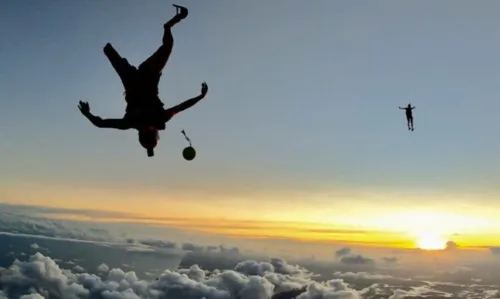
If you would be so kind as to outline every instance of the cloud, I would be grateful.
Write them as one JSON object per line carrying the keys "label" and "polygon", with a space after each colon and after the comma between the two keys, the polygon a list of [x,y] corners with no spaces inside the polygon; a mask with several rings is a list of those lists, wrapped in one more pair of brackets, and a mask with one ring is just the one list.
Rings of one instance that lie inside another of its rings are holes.
{"label": "cloud", "polygon": [[491,247],[490,250],[491,253],[495,255],[500,255],[500,247]]}
{"label": "cloud", "polygon": [[77,265],[73,267],[73,271],[74,270],[78,272],[84,272],[85,270],[84,268],[78,265]]}
{"label": "cloud", "polygon": [[183,243],[181,247],[183,250],[199,252],[202,251],[204,251],[205,247],[203,246],[198,246],[194,244],[190,243]]}
{"label": "cloud", "polygon": [[54,215],[58,214],[71,215],[78,215],[96,219],[109,218],[132,218],[138,215],[133,214],[113,211],[96,210],[84,209],[74,209],[58,208],[41,206],[33,205],[20,205],[4,203],[0,203],[0,210],[6,212],[10,214],[25,215],[37,216],[44,215]]}
{"label": "cloud", "polygon": [[334,275],[335,277],[342,278],[360,279],[377,280],[394,279],[394,277],[390,275],[377,274],[373,274],[365,272],[356,272],[358,273],[350,272],[343,272],[345,273],[339,272],[335,272]]}
{"label": "cloud", "polygon": [[[145,274],[143,280],[133,271],[127,271],[117,268],[110,269],[105,264],[101,265],[106,271],[98,276],[75,267],[71,270],[62,268],[48,256],[36,253],[24,261],[15,260],[8,268],[0,268],[0,299],[26,298],[97,299],[204,299],[310,299],[331,298],[360,299],[389,298],[396,299],[423,296],[431,298],[439,297],[492,298],[499,293],[493,289],[465,289],[459,286],[441,290],[425,282],[420,285],[401,284],[403,280],[390,275],[364,272],[336,272],[334,278],[322,281],[313,273],[301,266],[290,263],[280,258],[272,258],[269,262],[250,260],[240,262],[232,269],[217,269],[208,271],[196,265],[174,271],[167,270],[155,277]],[[348,279],[374,280],[363,284],[351,284]]]}
{"label": "cloud", "polygon": [[[180,247],[174,242],[168,241],[164,241],[152,239],[147,239],[149,240],[138,240],[137,242],[140,244],[162,248],[174,249]],[[135,243],[135,240],[129,238],[128,243]]]}
{"label": "cloud", "polygon": [[396,257],[383,257],[382,259],[385,263],[390,264],[394,264],[398,262],[400,260]]}
{"label": "cloud", "polygon": [[[397,277],[393,275],[377,273],[361,272],[342,272],[338,271],[333,273],[334,278],[342,279],[352,287],[360,288],[365,288],[369,286],[374,287],[378,289],[382,286],[397,286],[400,288],[408,288],[420,286],[424,285],[428,285],[428,282],[414,279],[413,278]],[[380,294],[380,290],[376,292]]]}
{"label": "cloud", "polygon": [[41,251],[50,252],[48,248],[45,248],[41,246],[36,243],[32,243],[30,246],[30,248],[37,251]]}
{"label": "cloud", "polygon": [[[39,239],[45,239],[69,241],[98,243],[101,245],[118,245],[129,244],[127,251],[139,253],[139,252],[153,254],[158,253],[156,249],[183,249],[187,251],[206,252],[215,248],[215,250],[225,254],[239,254],[239,248],[235,247],[213,246],[208,247],[190,243],[185,243],[181,245],[168,240],[144,239],[137,240],[126,235],[120,235],[116,233],[112,233],[106,229],[89,227],[88,223],[46,219],[31,216],[24,210],[31,211],[48,211],[53,210],[50,208],[15,206],[11,209],[5,209],[5,205],[0,204],[0,235],[23,237],[35,237]],[[38,243],[32,243],[31,248],[37,251],[41,250],[48,252],[49,250],[40,246]],[[25,212],[21,218],[19,212]]]}
{"label": "cloud", "polygon": [[155,249],[148,247],[136,246],[132,246],[134,247],[128,247],[126,250],[129,252],[155,252]]}
{"label": "cloud", "polygon": [[110,270],[108,266],[105,264],[104,263],[100,264],[97,268],[97,271],[102,272],[108,272]]}
{"label": "cloud", "polygon": [[[139,279],[133,271],[125,272],[120,269],[111,269],[108,273],[106,279],[87,273],[74,273],[69,270],[62,269],[49,257],[36,253],[24,262],[16,260],[9,268],[1,270],[0,282],[8,298],[21,298],[24,294],[34,298],[68,298],[95,299],[99,298],[126,299],[131,298],[138,299],[147,298],[156,299],[167,298],[178,299],[182,298],[191,299],[205,298],[210,299],[228,299],[232,298],[249,299],[268,299],[278,292],[284,292],[297,291],[297,287],[304,289],[299,299],[306,299],[324,297],[328,295],[337,297],[352,294],[356,295],[357,291],[350,288],[340,280],[334,280],[323,282],[316,282],[309,279],[305,269],[295,265],[290,265],[282,259],[275,259],[268,263],[262,263],[257,268],[266,271],[255,271],[255,263],[242,263],[234,270],[218,270],[210,275],[196,265],[177,271],[166,270],[154,281],[147,281]],[[250,271],[261,275],[245,275],[244,271]]]}
{"label": "cloud", "polygon": [[393,294],[387,299],[401,299],[409,297],[414,297],[412,298],[419,297],[425,295],[425,297],[435,298],[436,297],[451,297],[453,294],[446,292],[435,290],[427,286],[421,286],[417,287],[413,287],[409,290],[405,290],[399,289],[395,290]]}
{"label": "cloud", "polygon": [[375,261],[373,259],[369,258],[363,256],[358,254],[359,255],[346,255],[341,257],[340,262],[347,265],[374,265],[375,263]]}
{"label": "cloud", "polygon": [[60,238],[78,240],[98,241],[103,242],[117,240],[117,238],[112,235],[107,231],[103,229],[90,228],[84,229],[71,225],[67,222],[34,217],[23,215],[23,217],[19,217],[19,214],[12,213],[10,212],[0,211],[0,232],[2,232],[13,235],[20,235],[41,236],[55,238]]}
{"label": "cloud", "polygon": [[446,244],[446,246],[445,250],[455,250],[459,248],[459,246],[457,245],[458,244],[452,241],[448,241]]}
{"label": "cloud", "polygon": [[342,248],[336,251],[335,254],[337,258],[340,257],[347,255],[351,253],[351,249],[346,247]]}
{"label": "cloud", "polygon": [[206,251],[209,252],[214,252],[218,250],[219,248],[218,246],[214,246],[210,245],[206,247]]}
{"label": "cloud", "polygon": [[[218,246],[220,253],[234,255],[236,255],[240,254],[240,249],[237,247],[231,247],[229,248],[222,245],[220,245]],[[206,249],[207,251],[211,251],[210,250],[207,246]]]}

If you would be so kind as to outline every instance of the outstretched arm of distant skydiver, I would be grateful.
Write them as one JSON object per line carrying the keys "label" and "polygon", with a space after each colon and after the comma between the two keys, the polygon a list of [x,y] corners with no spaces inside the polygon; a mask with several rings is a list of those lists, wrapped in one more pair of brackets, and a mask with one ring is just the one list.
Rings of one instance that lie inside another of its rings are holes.
{"label": "outstretched arm of distant skydiver", "polygon": [[167,121],[173,116],[178,113],[183,111],[193,106],[206,96],[206,95],[208,91],[208,86],[204,81],[202,84],[201,94],[198,96],[185,101],[182,103],[175,106],[169,108],[165,110],[166,120]]}
{"label": "outstretched arm of distant skydiver", "polygon": [[412,109],[412,110],[416,108],[415,106],[410,108]]}
{"label": "outstretched arm of distant skydiver", "polygon": [[126,130],[131,128],[127,122],[123,119],[103,119],[97,116],[92,115],[90,112],[90,108],[88,103],[86,102],[80,101],[78,107],[82,114],[95,126],[99,128],[110,128],[122,130]]}

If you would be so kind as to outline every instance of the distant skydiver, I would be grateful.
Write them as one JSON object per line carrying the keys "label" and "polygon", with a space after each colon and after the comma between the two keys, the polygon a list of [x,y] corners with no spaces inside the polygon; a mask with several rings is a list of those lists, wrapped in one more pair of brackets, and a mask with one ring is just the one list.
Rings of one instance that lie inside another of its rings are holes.
{"label": "distant skydiver", "polygon": [[104,48],[104,52],[122,81],[125,90],[126,110],[124,117],[120,119],[103,119],[91,114],[88,102],[80,101],[78,106],[81,112],[91,123],[100,128],[112,128],[121,130],[134,129],[138,130],[139,143],[146,149],[149,157],[154,156],[154,150],[159,140],[159,130],[165,130],[165,123],[178,113],[191,107],[206,96],[209,86],[203,81],[200,95],[190,99],[178,105],[165,109],[163,103],[159,97],[158,85],[164,68],[172,51],[174,41],[171,28],[189,15],[187,8],[173,4],[178,13],[164,25],[164,32],[161,47],[137,68],[120,56],[109,42]]}
{"label": "distant skydiver", "polygon": [[401,109],[405,110],[407,120],[408,130],[414,131],[413,120],[412,110],[416,108],[414,107],[412,107],[410,102],[407,107],[399,107],[399,109]]}

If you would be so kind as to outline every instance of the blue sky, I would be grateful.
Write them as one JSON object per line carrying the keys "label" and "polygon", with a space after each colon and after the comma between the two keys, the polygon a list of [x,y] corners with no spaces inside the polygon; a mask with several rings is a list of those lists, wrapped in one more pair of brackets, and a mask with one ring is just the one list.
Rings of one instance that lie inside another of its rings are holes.
{"label": "blue sky", "polygon": [[[153,159],[149,159],[138,143],[134,131],[124,132],[94,128],[77,110],[78,100],[90,101],[92,113],[104,117],[121,117],[125,109],[122,85],[101,50],[108,41],[132,63],[139,64],[159,46],[164,22],[176,13],[168,1],[127,2],[28,2],[10,1],[2,4],[0,12],[0,166],[2,181],[30,181],[79,186],[115,188],[142,186],[164,190],[212,189],[219,193],[228,188],[297,191],[334,188],[367,189],[413,193],[466,192],[488,194],[497,193],[500,142],[498,138],[499,79],[500,72],[499,1],[433,1],[295,1],[182,1],[190,10],[190,16],[174,28],[175,46],[160,85],[160,95],[167,107],[197,95],[202,81],[207,81],[210,89],[207,98],[169,123]],[[182,129],[186,130],[198,151],[198,158],[190,163],[182,161],[181,152],[186,143],[181,134]],[[397,109],[410,101],[415,107],[415,132],[406,131],[404,112]]]}

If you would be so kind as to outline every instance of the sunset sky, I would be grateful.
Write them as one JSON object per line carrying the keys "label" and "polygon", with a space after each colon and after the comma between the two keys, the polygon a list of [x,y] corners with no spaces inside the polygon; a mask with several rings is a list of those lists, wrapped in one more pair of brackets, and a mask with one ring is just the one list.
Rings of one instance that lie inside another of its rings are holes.
{"label": "sunset sky", "polygon": [[[414,248],[423,242],[443,244],[450,240],[463,247],[500,246],[500,146],[498,114],[500,107],[500,34],[500,1],[345,1],[317,0],[312,4],[306,1],[179,1],[191,10],[188,17],[173,29],[175,41],[173,53],[162,77],[159,94],[167,107],[199,94],[201,81],[209,84],[208,97],[167,124],[154,158],[149,158],[137,142],[136,132],[96,129],[77,111],[78,100],[88,101],[94,114],[104,117],[122,117],[125,107],[121,82],[101,50],[108,41],[132,63],[138,65],[160,45],[163,23],[175,14],[170,1],[108,1],[26,2],[10,1],[1,4],[0,17],[0,203],[120,212],[92,219],[102,221],[137,221],[245,239],[268,238],[326,243],[349,243],[373,246]],[[199,153],[193,162],[184,161],[180,153],[187,144],[180,132],[184,128]],[[415,106],[415,132],[407,132],[404,113],[397,108],[410,102]],[[89,220],[86,216],[69,213],[54,214],[49,217]]]}

